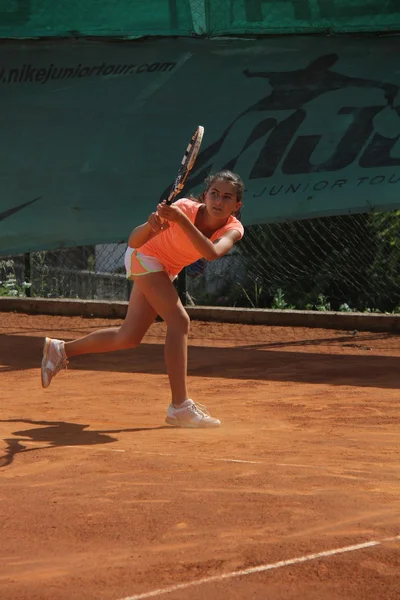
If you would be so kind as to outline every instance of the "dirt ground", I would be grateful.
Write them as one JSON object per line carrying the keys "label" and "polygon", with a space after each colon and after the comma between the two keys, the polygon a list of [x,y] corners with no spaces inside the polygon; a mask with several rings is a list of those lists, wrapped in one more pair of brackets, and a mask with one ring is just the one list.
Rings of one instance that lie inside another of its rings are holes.
{"label": "dirt ground", "polygon": [[122,321],[0,313],[0,439],[0,600],[113,600],[151,598],[206,600],[396,600],[400,599],[400,337],[392,334],[192,322],[189,355],[190,392],[193,399],[206,405],[223,423],[218,430],[180,430],[164,424],[169,391],[163,360],[164,323],[155,323],[139,349],[73,359],[45,391],[40,386],[41,350],[45,334],[69,340],[101,327],[114,326]]}

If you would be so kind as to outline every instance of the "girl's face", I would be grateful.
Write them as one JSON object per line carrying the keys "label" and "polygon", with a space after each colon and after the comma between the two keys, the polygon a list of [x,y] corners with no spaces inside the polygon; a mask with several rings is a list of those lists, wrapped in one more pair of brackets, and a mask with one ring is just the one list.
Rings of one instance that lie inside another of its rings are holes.
{"label": "girl's face", "polygon": [[239,210],[242,205],[242,203],[237,200],[236,188],[231,182],[223,180],[215,180],[204,194],[204,201],[209,215],[215,218],[222,219],[227,219],[232,214]]}

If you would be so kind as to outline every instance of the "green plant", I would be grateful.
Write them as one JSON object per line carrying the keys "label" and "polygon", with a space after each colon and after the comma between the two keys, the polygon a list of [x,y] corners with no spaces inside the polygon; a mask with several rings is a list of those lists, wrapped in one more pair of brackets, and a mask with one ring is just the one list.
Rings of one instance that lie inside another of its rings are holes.
{"label": "green plant", "polygon": [[253,308],[260,308],[261,306],[261,302],[260,302],[263,290],[262,286],[255,282],[254,284],[254,288],[252,296],[246,290],[242,285],[241,287],[242,291],[248,301]]}
{"label": "green plant", "polygon": [[32,254],[32,263],[34,266],[34,272],[38,273],[38,279],[35,278],[35,292],[37,292],[37,295],[43,297],[47,297],[48,284],[47,282],[49,273],[49,269],[46,258],[46,251],[40,251]]}
{"label": "green plant", "polygon": [[0,273],[3,272],[4,279],[0,280],[0,296],[5,297],[26,297],[26,289],[32,285],[27,282],[18,283],[15,272],[15,268],[14,261],[10,260],[6,261],[2,260],[4,261],[0,261]]}
{"label": "green plant", "polygon": [[339,311],[342,312],[353,312],[349,305],[346,303],[344,303],[339,306]]}
{"label": "green plant", "polygon": [[290,310],[294,308],[294,306],[288,304],[286,300],[285,299],[283,290],[279,288],[276,292],[273,299],[271,308],[274,309],[279,309],[281,310],[288,309]]}
{"label": "green plant", "polygon": [[93,254],[92,254],[88,257],[87,261],[87,265],[88,271],[93,272],[95,272],[95,258]]}
{"label": "green plant", "polygon": [[315,309],[318,311],[330,311],[331,309],[331,305],[327,297],[323,294],[319,294],[317,300],[317,304],[316,302]]}

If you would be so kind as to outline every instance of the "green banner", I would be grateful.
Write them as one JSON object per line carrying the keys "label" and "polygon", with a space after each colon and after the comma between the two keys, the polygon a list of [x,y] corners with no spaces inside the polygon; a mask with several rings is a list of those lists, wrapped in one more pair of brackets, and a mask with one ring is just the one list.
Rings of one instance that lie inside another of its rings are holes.
{"label": "green banner", "polygon": [[70,0],[62,2],[58,0],[0,0],[0,38],[27,38],[65,36],[111,36],[131,38],[153,35],[192,36],[193,28],[190,0]]}
{"label": "green banner", "polygon": [[380,31],[384,32],[400,30],[400,9],[399,0],[144,0],[70,0],[63,2],[56,0],[0,0],[0,38],[16,38],[96,36],[108,36],[130,38],[149,36],[181,36],[204,35],[209,36],[255,34],[259,35],[284,33],[331,32],[365,32]]}
{"label": "green banner", "polygon": [[400,208],[400,76],[396,38],[375,39],[299,38],[244,41],[165,40],[104,44],[83,42],[4,44],[0,47],[0,254],[126,240],[133,226],[146,220],[175,177],[185,147],[197,124],[206,127],[203,145],[185,191],[198,192],[207,174],[225,167],[238,171],[247,183],[243,214],[244,224],[250,224]]}
{"label": "green banner", "polygon": [[399,0],[206,0],[208,23],[208,33],[213,35],[234,34],[268,34],[291,33],[324,32],[343,32],[392,31],[400,30],[400,5]]}

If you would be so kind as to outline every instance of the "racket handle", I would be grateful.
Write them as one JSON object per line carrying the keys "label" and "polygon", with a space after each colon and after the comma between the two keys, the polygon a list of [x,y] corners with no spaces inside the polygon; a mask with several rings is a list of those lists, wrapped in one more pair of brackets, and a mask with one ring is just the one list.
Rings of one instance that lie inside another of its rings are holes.
{"label": "racket handle", "polygon": [[181,188],[179,187],[180,188],[176,188],[171,191],[169,196],[166,200],[166,204],[169,205],[170,205],[173,203]]}

